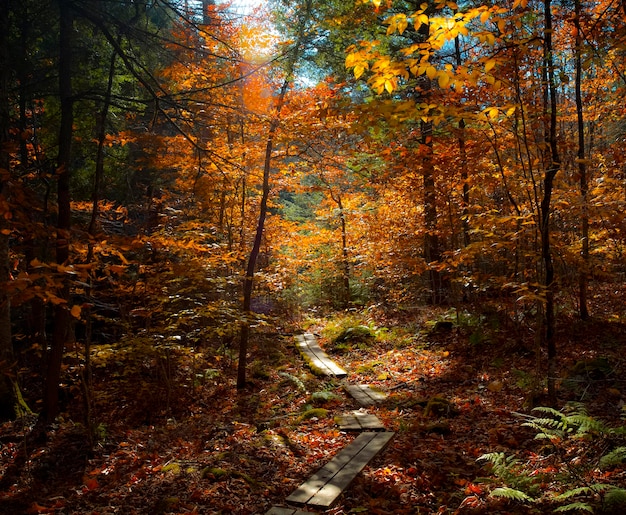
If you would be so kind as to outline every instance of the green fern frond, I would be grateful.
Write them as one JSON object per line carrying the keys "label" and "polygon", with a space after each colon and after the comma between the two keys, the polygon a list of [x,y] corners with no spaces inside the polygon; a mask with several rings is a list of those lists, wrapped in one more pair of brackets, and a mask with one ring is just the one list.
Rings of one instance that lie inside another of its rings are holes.
{"label": "green fern frond", "polygon": [[493,464],[503,463],[505,459],[505,454],[502,452],[494,452],[490,453],[486,453],[480,456],[476,461],[486,461]]}
{"label": "green fern frond", "polygon": [[603,469],[609,468],[623,463],[626,459],[626,447],[622,446],[614,449],[605,455],[600,458],[599,463],[600,468]]}
{"label": "green fern frond", "polygon": [[599,483],[594,485],[580,487],[569,490],[558,495],[554,497],[554,500],[560,501],[565,500],[581,495],[593,495],[600,492],[612,489],[612,485]]}
{"label": "green fern frond", "polygon": [[571,401],[566,404],[564,410],[568,413],[588,416],[587,406],[583,402],[575,401]]}
{"label": "green fern frond", "polygon": [[606,433],[606,426],[602,422],[595,419],[585,414],[576,414],[568,417],[569,424],[577,426],[578,430],[578,433],[586,433],[590,432],[601,433]]}
{"label": "green fern frond", "polygon": [[595,512],[589,504],[582,502],[576,502],[570,504],[559,507],[554,510],[556,512],[584,511],[591,513]]}
{"label": "green fern frond", "polygon": [[511,488],[505,487],[500,487],[495,489],[491,492],[491,496],[496,497],[506,498],[506,499],[524,502],[532,502],[535,500],[529,496],[525,493],[519,490]]}
{"label": "green fern frond", "polygon": [[539,412],[547,415],[551,415],[553,418],[558,419],[562,419],[564,416],[562,412],[550,407],[544,406],[540,406],[533,408],[532,412]]}
{"label": "green fern frond", "polygon": [[611,508],[624,507],[626,506],[626,489],[614,487],[607,492],[604,499],[606,505]]}

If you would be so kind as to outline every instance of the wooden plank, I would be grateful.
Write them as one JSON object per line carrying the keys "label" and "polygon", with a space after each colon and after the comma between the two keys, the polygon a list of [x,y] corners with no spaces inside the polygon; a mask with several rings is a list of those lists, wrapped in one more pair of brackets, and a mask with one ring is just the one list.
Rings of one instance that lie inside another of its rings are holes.
{"label": "wooden plank", "polygon": [[347,372],[335,363],[320,347],[315,336],[309,333],[296,336],[297,344],[300,351],[306,358],[312,368],[318,371],[322,374],[341,378],[347,376]]}
{"label": "wooden plank", "polygon": [[394,432],[363,432],[352,443],[343,449],[327,464],[319,470],[289,496],[286,500],[293,504],[326,508],[332,506],[341,493],[345,490],[356,476],[389,442],[393,436]]}
{"label": "wooden plank", "polygon": [[340,429],[347,431],[359,431],[364,429],[375,430],[385,428],[382,422],[375,415],[362,411],[359,410],[337,417],[337,423],[340,427]]}
{"label": "wooden plank", "polygon": [[388,396],[385,393],[374,390],[368,385],[362,384],[356,385],[346,385],[345,389],[361,406],[365,407],[373,405],[383,400]]}
{"label": "wooden plank", "polygon": [[315,336],[307,332],[304,336],[307,347],[311,352],[329,371],[329,375],[333,375],[337,377],[347,377],[347,372],[333,361],[320,347]]}
{"label": "wooden plank", "polygon": [[304,511],[293,508],[289,508],[273,506],[270,510],[266,512],[266,515],[312,515],[315,513],[308,511]]}

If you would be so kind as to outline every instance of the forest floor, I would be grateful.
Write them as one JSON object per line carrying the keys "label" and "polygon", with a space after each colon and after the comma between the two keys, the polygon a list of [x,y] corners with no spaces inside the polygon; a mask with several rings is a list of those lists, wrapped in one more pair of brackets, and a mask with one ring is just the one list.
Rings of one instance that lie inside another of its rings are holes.
{"label": "forest floor", "polygon": [[[599,468],[597,459],[607,451],[607,438],[563,438],[550,444],[533,438],[537,431],[521,426],[533,405],[544,405],[546,399],[529,393],[536,387],[536,362],[532,323],[515,322],[503,312],[483,307],[478,311],[421,308],[389,314],[377,309],[339,314],[328,319],[307,318],[276,328],[274,320],[253,330],[247,389],[235,390],[236,344],[189,345],[154,322],[115,342],[94,345],[91,352],[92,381],[87,400],[78,376],[84,365],[80,347],[69,352],[64,371],[65,408],[45,441],[29,438],[35,416],[0,426],[0,513],[37,513],[74,514],[263,514],[273,505],[279,505],[298,486],[355,437],[338,429],[333,417],[359,407],[343,390],[341,380],[316,376],[305,365],[294,346],[294,332],[304,329],[319,333],[321,344],[336,362],[349,371],[348,380],[372,385],[389,394],[385,402],[371,409],[396,435],[386,450],[372,461],[326,514],[545,513],[555,509],[554,493],[596,482],[626,487],[626,473],[623,463]],[[603,292],[603,299],[612,294],[616,303],[594,306],[599,317],[588,323],[559,318],[559,401],[584,401],[591,415],[613,427],[623,425],[626,359],[623,353],[626,328],[611,311],[614,307],[623,321],[623,292]],[[333,344],[331,337],[348,324],[367,324],[376,336]],[[496,486],[512,486],[537,498],[534,502],[509,500],[489,495]],[[497,470],[479,457],[497,451],[519,459]],[[582,495],[572,498],[598,507],[602,494]],[[616,434],[611,445],[624,445],[624,435]],[[93,427],[91,442],[84,425],[87,421]],[[191,322],[186,328],[187,335],[198,329]]]}

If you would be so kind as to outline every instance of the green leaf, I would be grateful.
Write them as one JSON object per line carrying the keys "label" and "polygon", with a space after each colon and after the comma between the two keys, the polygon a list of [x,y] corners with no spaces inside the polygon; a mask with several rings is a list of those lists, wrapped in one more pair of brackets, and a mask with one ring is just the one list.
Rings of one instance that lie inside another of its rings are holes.
{"label": "green leaf", "polygon": [[601,469],[604,469],[621,464],[626,460],[626,447],[618,447],[600,458],[599,465]]}
{"label": "green leaf", "polygon": [[558,508],[553,511],[558,512],[581,511],[585,511],[593,514],[593,508],[589,504],[582,502],[575,502],[577,503],[572,503]]}
{"label": "green leaf", "polygon": [[532,498],[522,491],[511,488],[505,487],[495,488],[491,493],[491,496],[496,497],[500,497],[505,498],[510,500],[514,500],[524,502],[533,502]]}

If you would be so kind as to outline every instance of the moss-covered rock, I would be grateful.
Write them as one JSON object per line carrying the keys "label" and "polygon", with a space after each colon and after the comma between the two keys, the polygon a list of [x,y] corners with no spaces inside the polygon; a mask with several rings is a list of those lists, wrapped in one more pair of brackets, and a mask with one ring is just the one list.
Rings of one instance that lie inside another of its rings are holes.
{"label": "moss-covered rock", "polygon": [[424,410],[424,416],[427,417],[431,416],[440,417],[449,417],[454,416],[458,414],[458,410],[451,402],[444,398],[436,396],[432,396],[428,401]]}
{"label": "moss-covered rock", "polygon": [[300,422],[301,421],[309,420],[313,418],[328,418],[330,411],[324,408],[312,408],[304,412],[299,418]]}

